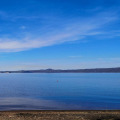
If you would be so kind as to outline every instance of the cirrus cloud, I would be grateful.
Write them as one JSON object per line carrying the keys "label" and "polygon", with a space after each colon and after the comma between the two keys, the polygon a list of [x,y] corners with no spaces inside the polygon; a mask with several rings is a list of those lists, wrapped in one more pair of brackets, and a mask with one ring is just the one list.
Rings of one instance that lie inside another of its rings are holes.
{"label": "cirrus cloud", "polygon": [[27,50],[35,48],[39,48],[47,46],[55,45],[56,44],[60,44],[66,42],[78,40],[82,40],[81,41],[88,36],[93,36],[97,35],[104,34],[104,30],[103,32],[101,29],[103,26],[116,20],[117,18],[116,14],[114,12],[113,14],[109,12],[102,12],[104,13],[99,13],[98,15],[88,18],[82,18],[84,19],[77,18],[72,20],[67,23],[61,23],[62,27],[54,28],[52,31],[46,30],[46,34],[45,32],[42,36],[36,35],[36,37],[30,37],[35,35],[33,35],[21,38],[14,37],[10,38],[0,38],[0,51],[3,52],[15,52]]}

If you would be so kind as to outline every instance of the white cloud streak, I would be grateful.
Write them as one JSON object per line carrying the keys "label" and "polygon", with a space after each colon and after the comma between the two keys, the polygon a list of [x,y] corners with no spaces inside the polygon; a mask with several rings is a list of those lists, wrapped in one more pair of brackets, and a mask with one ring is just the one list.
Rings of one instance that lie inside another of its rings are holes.
{"label": "white cloud streak", "polygon": [[[50,34],[47,35],[47,33],[45,34],[41,37],[38,35],[34,38],[29,36],[26,37],[21,39],[22,38],[0,38],[0,52],[17,52],[31,49],[35,48],[39,48],[47,46],[56,45],[54,44],[59,44],[70,41],[81,40],[87,36],[90,36],[103,34],[103,30],[102,33],[99,29],[105,25],[117,19],[116,15],[111,13],[107,13],[103,12],[105,13],[101,13],[96,16],[90,17],[91,18],[86,18],[82,19],[82,20],[78,18],[77,20],[73,20],[73,23],[72,21],[67,24],[67,23],[63,25],[63,27],[59,29],[60,28],[55,29],[52,31],[46,31]],[[33,36],[35,35],[30,35]]]}

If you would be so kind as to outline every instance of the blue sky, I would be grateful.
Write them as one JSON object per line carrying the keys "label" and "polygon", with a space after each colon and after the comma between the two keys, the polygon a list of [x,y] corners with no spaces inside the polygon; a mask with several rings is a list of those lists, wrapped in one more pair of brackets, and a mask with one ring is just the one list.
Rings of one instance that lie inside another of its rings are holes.
{"label": "blue sky", "polygon": [[87,68],[110,67],[120,67],[120,6],[120,0],[59,0],[5,0],[0,2],[0,70],[11,70],[44,69],[48,68],[59,69],[74,69]]}

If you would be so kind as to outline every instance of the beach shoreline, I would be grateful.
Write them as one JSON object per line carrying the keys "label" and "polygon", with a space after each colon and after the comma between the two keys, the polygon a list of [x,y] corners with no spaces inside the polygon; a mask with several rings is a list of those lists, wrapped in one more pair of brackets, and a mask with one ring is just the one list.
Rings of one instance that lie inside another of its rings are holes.
{"label": "beach shoreline", "polygon": [[120,120],[120,110],[14,110],[12,111],[0,111],[0,120]]}

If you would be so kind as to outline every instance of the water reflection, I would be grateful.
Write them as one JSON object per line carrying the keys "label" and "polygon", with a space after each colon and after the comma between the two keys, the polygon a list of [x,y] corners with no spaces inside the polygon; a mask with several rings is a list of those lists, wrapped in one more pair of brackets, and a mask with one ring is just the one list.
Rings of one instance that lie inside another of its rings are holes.
{"label": "water reflection", "polygon": [[27,98],[22,98],[16,97],[10,98],[10,97],[8,98],[0,98],[0,109],[3,110],[15,110],[13,109],[18,110],[23,110],[21,109],[25,110],[36,109],[34,110],[39,109],[43,110],[42,109],[44,110],[47,109],[49,110],[50,109],[59,109],[57,108],[61,109],[60,108],[62,109],[64,105],[60,104],[57,103],[57,102],[50,100],[42,100]]}
{"label": "water reflection", "polygon": [[106,109],[104,110],[111,109],[120,109],[120,86],[119,88],[120,82],[120,74],[64,74],[60,73],[62,74],[0,74],[0,110],[94,110],[99,109],[97,110]]}
{"label": "water reflection", "polygon": [[78,101],[77,98],[73,99],[74,98],[66,98],[66,101],[65,99],[61,100],[53,100],[41,99],[27,98],[13,97],[9,97],[7,98],[0,98],[0,108],[1,112],[3,110],[105,110],[114,109],[118,109],[120,108],[120,104],[116,102],[115,103],[111,102],[110,103],[103,101],[96,101],[88,100],[90,101],[85,101],[86,99],[83,100],[78,98]]}
{"label": "water reflection", "polygon": [[10,97],[6,98],[0,98],[0,110],[59,110],[70,109],[74,107],[75,107],[76,109],[77,105],[73,106],[72,107],[64,103],[60,102],[58,102],[51,100],[38,99],[26,98],[15,97],[11,98],[13,97]]}

